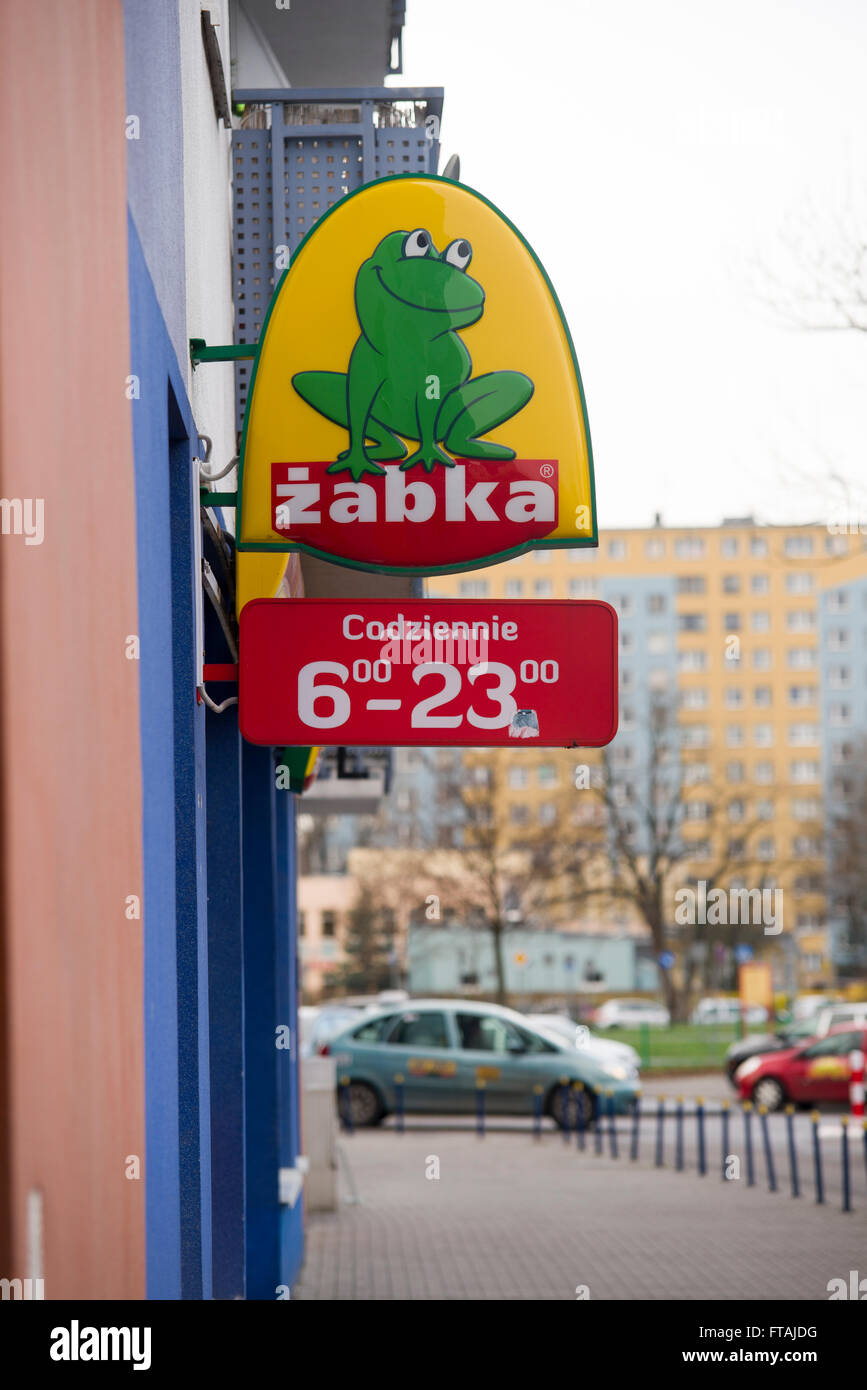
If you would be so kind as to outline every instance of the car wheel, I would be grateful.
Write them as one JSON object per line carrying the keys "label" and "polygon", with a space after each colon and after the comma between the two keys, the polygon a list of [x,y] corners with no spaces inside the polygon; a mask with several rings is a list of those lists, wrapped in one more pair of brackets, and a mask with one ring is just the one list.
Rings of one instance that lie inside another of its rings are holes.
{"label": "car wheel", "polygon": [[[593,1092],[583,1087],[580,1091],[573,1091],[568,1107],[568,1124],[570,1129],[574,1129],[578,1121],[579,1109],[585,1128],[589,1128],[593,1123],[596,1111],[596,1102]],[[548,1112],[560,1128],[564,1128],[563,1105],[563,1087],[556,1085],[552,1090],[549,1097]]]}
{"label": "car wheel", "polygon": [[358,1128],[373,1127],[381,1123],[385,1112],[380,1096],[373,1088],[366,1083],[352,1080],[349,1084],[340,1088],[339,1099],[341,1113],[345,1118],[347,1105],[352,1126]]}
{"label": "car wheel", "polygon": [[786,1094],[782,1083],[774,1077],[767,1076],[760,1079],[753,1088],[752,1099],[756,1105],[763,1106],[770,1112],[776,1111],[782,1108],[786,1098]]}

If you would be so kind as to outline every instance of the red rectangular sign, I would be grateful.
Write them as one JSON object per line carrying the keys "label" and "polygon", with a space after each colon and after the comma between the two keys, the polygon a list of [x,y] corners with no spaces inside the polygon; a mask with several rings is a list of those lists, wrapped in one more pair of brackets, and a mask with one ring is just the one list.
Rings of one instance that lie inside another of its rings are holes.
{"label": "red rectangular sign", "polygon": [[240,617],[239,725],[246,740],[261,745],[434,745],[499,746],[530,740],[538,746],[603,746],[613,739],[617,726],[617,619],[614,609],[600,601],[311,600],[259,599],[245,604]]}

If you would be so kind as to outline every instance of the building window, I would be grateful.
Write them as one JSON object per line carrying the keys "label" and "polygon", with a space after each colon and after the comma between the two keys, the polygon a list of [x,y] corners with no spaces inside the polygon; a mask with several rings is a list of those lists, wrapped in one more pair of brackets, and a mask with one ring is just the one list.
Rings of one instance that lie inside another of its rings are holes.
{"label": "building window", "polygon": [[724,575],[722,583],[723,594],[737,594],[741,592],[741,579],[739,575]]}
{"label": "building window", "polygon": [[626,541],[622,539],[609,539],[607,550],[609,558],[613,560],[625,559],[627,551]]}
{"label": "building window", "polygon": [[827,647],[829,651],[841,651],[849,649],[850,639],[850,631],[846,626],[829,629],[827,636]]}
{"label": "building window", "polygon": [[768,553],[768,545],[767,541],[764,537],[752,536],[750,542],[750,552],[753,557],[765,557]]}
{"label": "building window", "polygon": [[470,598],[479,598],[486,597],[488,593],[488,582],[485,580],[474,579],[461,581],[459,585],[459,593],[461,597]]}
{"label": "building window", "polygon": [[754,686],[753,694],[755,706],[765,708],[770,707],[772,703],[772,690],[770,686]]}
{"label": "building window", "polygon": [[710,771],[709,764],[698,761],[687,763],[684,768],[683,775],[683,782],[685,786],[701,785],[707,783],[710,779]]}
{"label": "building window", "polygon": [[307,923],[306,912],[302,910],[298,914],[298,931],[300,937],[306,935]]}
{"label": "building window", "polygon": [[838,589],[829,591],[826,597],[826,606],[828,611],[832,613],[839,613],[847,611],[849,607],[849,596],[847,591],[843,589]]}
{"label": "building window", "polygon": [[739,548],[739,541],[737,537],[722,537],[721,544],[721,554],[723,558],[733,558],[738,554]]}
{"label": "building window", "polygon": [[741,747],[744,743],[744,728],[740,725],[728,725],[726,729],[726,742],[728,747]]}
{"label": "building window", "polygon": [[529,779],[528,769],[523,766],[511,766],[508,770],[508,784],[511,789],[520,789],[524,788],[528,785]]}
{"label": "building window", "polygon": [[805,609],[799,610],[795,609],[789,611],[786,616],[786,623],[788,631],[808,631],[813,629],[815,621],[813,610]]}
{"label": "building window", "polygon": [[774,766],[773,762],[767,761],[760,761],[755,764],[753,772],[754,779],[757,784],[765,785],[772,784],[774,780]]}
{"label": "building window", "polygon": [[704,594],[706,591],[706,578],[702,575],[688,575],[686,576],[679,576],[676,581],[677,594]]}
{"label": "building window", "polygon": [[647,609],[649,614],[660,614],[666,611],[667,601],[665,594],[656,593],[652,593],[647,596]]}
{"label": "building window", "polygon": [[667,633],[658,631],[654,631],[649,634],[647,643],[649,654],[659,655],[669,650],[669,637]]}
{"label": "building window", "polygon": [[705,724],[683,725],[680,730],[680,742],[682,748],[703,748],[708,746],[710,742],[709,729]]}
{"label": "building window", "polygon": [[569,591],[570,597],[577,598],[591,598],[595,596],[598,590],[598,584],[596,580],[591,578],[580,578],[572,577],[569,581]]}
{"label": "building window", "polygon": [[784,552],[789,557],[807,557],[813,555],[813,539],[811,535],[800,534],[787,536],[784,542]]}
{"label": "building window", "polygon": [[792,782],[799,784],[817,782],[820,774],[819,763],[812,760],[798,760],[790,763],[790,777]]}
{"label": "building window", "polygon": [[735,632],[741,630],[741,614],[734,612],[726,612],[723,616],[723,627],[728,632]]}
{"label": "building window", "polygon": [[757,856],[759,860],[767,862],[773,859],[775,855],[775,842],[773,838],[769,837],[763,837],[758,841],[757,850]]}
{"label": "building window", "polygon": [[790,705],[800,706],[811,705],[815,703],[817,688],[813,685],[794,685],[788,687],[788,699]]}
{"label": "building window", "polygon": [[813,589],[813,575],[808,572],[794,572],[786,575],[785,584],[786,593],[794,595],[801,595],[811,593]]}
{"label": "building window", "polygon": [[848,688],[851,684],[851,670],[847,665],[834,664],[829,666],[828,671],[828,682],[831,689],[841,689]]}
{"label": "building window", "polygon": [[321,933],[322,937],[334,937],[336,934],[336,913],[332,910],[323,910],[321,916]]}
{"label": "building window", "polygon": [[770,591],[770,579],[769,575],[761,573],[752,575],[751,580],[751,590],[754,595],[767,595]]}
{"label": "building window", "polygon": [[538,817],[540,825],[545,826],[551,826],[556,823],[557,817],[557,807],[555,802],[544,802],[539,805]]}
{"label": "building window", "polygon": [[529,818],[529,808],[524,803],[512,803],[510,807],[510,820],[512,824],[519,825],[527,825]]}
{"label": "building window", "polygon": [[759,799],[756,803],[756,815],[759,820],[766,821],[774,818],[774,802],[764,799]]}
{"label": "building window", "polygon": [[541,764],[537,769],[537,778],[539,786],[548,787],[557,785],[559,779],[557,766],[554,764]]}
{"label": "building window", "polygon": [[752,653],[752,665],[754,669],[761,670],[766,670],[771,668],[772,664],[772,653],[770,649],[766,648],[756,648]]}
{"label": "building window", "polygon": [[852,709],[849,704],[836,701],[831,701],[829,708],[829,719],[831,724],[836,726],[849,725],[852,721]]}
{"label": "building window", "polygon": [[682,613],[678,615],[678,627],[680,631],[704,632],[706,629],[706,615],[703,613]]}
{"label": "building window", "polygon": [[811,648],[790,648],[787,652],[787,663],[790,669],[811,669],[815,667],[817,655],[816,650]]}
{"label": "building window", "polygon": [[745,802],[741,799],[732,799],[728,805],[728,819],[732,822],[739,822],[744,819],[745,811]]}
{"label": "building window", "polygon": [[753,726],[753,742],[756,747],[771,747],[774,743],[774,732],[772,726],[766,723],[759,723]]}
{"label": "building window", "polygon": [[505,584],[505,596],[511,598],[520,598],[523,592],[523,582],[521,579],[513,578],[507,580]]}
{"label": "building window", "polygon": [[551,561],[551,552],[548,550],[536,550],[533,554],[534,562],[537,564],[549,564]]}
{"label": "building window", "polygon": [[689,710],[703,709],[707,707],[708,701],[708,693],[706,688],[702,687],[693,687],[684,689],[680,693],[680,704],[681,708]]}
{"label": "building window", "polygon": [[653,537],[647,539],[645,543],[645,554],[647,559],[660,559],[665,557],[665,540],[661,537]]}
{"label": "building window", "polygon": [[811,723],[797,723],[789,726],[788,733],[788,741],[790,746],[810,746],[819,744],[819,726]]}
{"label": "building window", "polygon": [[704,671],[707,666],[707,655],[705,651],[701,650],[686,650],[678,653],[677,659],[678,669],[682,671]]}
{"label": "building window", "polygon": [[710,804],[706,801],[696,800],[698,801],[687,801],[684,808],[685,820],[689,822],[700,822],[707,821],[710,817]]}
{"label": "building window", "polygon": [[744,693],[741,687],[727,687],[724,692],[724,701],[725,707],[730,709],[741,708],[744,703]]}
{"label": "building window", "polygon": [[541,598],[546,597],[550,597],[552,593],[552,581],[548,578],[535,580],[534,585],[534,592],[535,596]]}
{"label": "building window", "polygon": [[796,798],[791,802],[793,819],[801,821],[808,820],[817,820],[821,818],[821,802],[815,798]]}
{"label": "building window", "polygon": [[726,775],[728,782],[735,784],[744,781],[745,774],[743,762],[737,761],[729,761],[726,766]]}
{"label": "building window", "polygon": [[765,632],[770,630],[770,613],[766,610],[755,610],[751,616],[751,627],[753,632]]}
{"label": "building window", "polygon": [[704,541],[701,537],[693,536],[677,538],[674,543],[674,552],[677,559],[698,559],[703,557],[705,549]]}

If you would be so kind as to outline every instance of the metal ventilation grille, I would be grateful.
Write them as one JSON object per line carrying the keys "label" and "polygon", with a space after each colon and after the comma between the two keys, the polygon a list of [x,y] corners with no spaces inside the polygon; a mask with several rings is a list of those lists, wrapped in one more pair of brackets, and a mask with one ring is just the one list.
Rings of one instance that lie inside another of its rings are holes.
{"label": "metal ventilation grille", "polygon": [[[234,339],[236,343],[257,343],[259,338],[275,282],[271,150],[271,132],[267,129],[242,129],[233,132],[234,209],[234,286],[235,324]],[[240,361],[236,369],[236,429],[241,431],[252,363]]]}
{"label": "metal ventilation grille", "polygon": [[[247,105],[244,127],[233,132],[235,251],[234,259],[235,343],[258,343],[274,286],[307,232],[338,200],[374,179],[396,174],[437,172],[442,94],[439,89],[333,91],[292,89],[284,92],[235,92],[234,99]],[[236,371],[236,428],[242,428],[252,364],[241,361]]]}

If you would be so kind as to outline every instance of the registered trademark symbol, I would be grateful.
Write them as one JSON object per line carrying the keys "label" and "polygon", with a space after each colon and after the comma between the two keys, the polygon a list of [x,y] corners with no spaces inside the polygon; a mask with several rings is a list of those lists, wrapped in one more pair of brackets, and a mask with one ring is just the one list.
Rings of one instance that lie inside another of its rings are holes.
{"label": "registered trademark symbol", "polygon": [[542,477],[547,478],[553,477],[554,471],[554,467],[550,464],[547,463],[540,466],[540,473]]}

